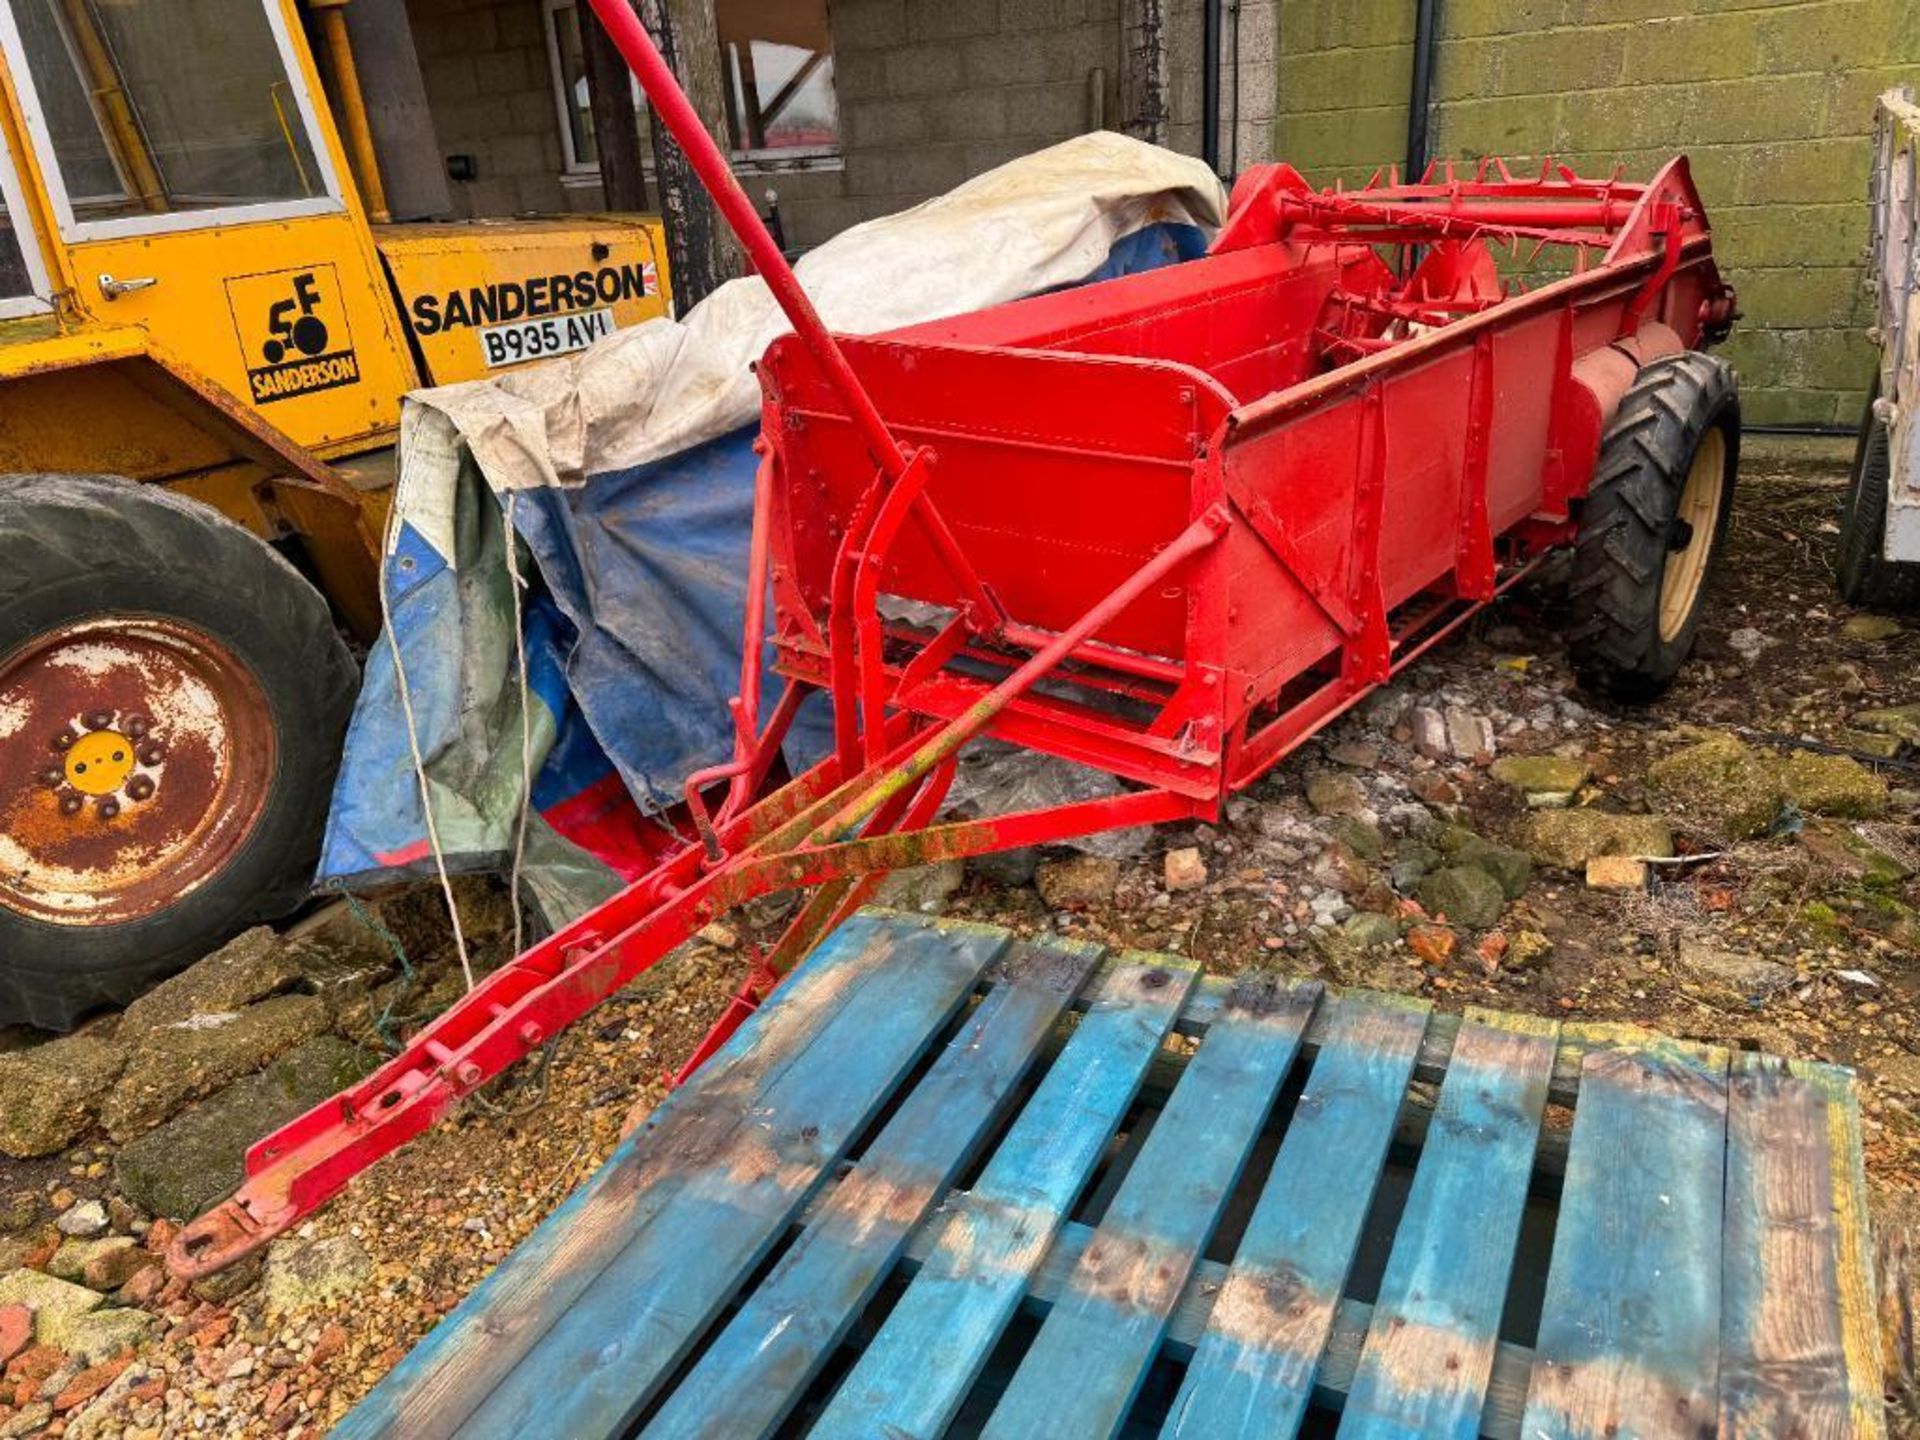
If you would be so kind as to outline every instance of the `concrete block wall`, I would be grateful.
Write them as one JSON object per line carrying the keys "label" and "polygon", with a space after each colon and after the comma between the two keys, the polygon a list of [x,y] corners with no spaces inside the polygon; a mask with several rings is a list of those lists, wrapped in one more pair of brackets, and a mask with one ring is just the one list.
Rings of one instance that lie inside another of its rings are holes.
{"label": "concrete block wall", "polygon": [[[1920,62],[1920,4],[1899,0],[1441,0],[1431,152],[1452,157],[1561,155],[1584,172],[1605,172],[1617,163],[1642,178],[1677,151],[1688,153],[1715,229],[1717,256],[1739,293],[1744,317],[1724,351],[1742,372],[1744,416],[1752,423],[1854,424],[1873,365],[1860,257],[1866,236],[1865,188],[1873,97],[1891,84],[1914,81]],[[1354,179],[1404,155],[1413,7],[1396,0],[1358,0],[1346,6],[1285,6],[1281,11],[1275,151],[1317,180]]]}
{"label": "concrete block wall", "polygon": [[[1090,129],[1096,106],[1090,94],[1090,72],[1104,71],[1104,111],[1111,120],[1117,100],[1120,0],[832,0],[831,13],[843,160],[742,172],[742,182],[757,203],[776,190],[789,243],[809,248],[859,221],[917,204],[1011,158]],[[453,186],[456,212],[470,216],[590,209],[602,203],[597,183],[562,183],[563,158],[540,0],[407,0],[442,152],[475,155],[480,178]],[[1272,89],[1262,85],[1244,95],[1243,140],[1263,139],[1270,126],[1257,98]],[[1190,17],[1196,56],[1200,0],[1174,0]],[[1251,0],[1248,8],[1270,11],[1277,0]],[[1243,51],[1258,26],[1242,24]],[[1189,125],[1191,148],[1197,148],[1197,125]],[[1192,102],[1197,117],[1197,57]]]}
{"label": "concrete block wall", "polygon": [[[1882,87],[1920,75],[1920,0],[1442,0],[1434,82],[1432,153],[1457,157],[1561,155],[1584,170],[1645,176],[1673,152],[1688,151],[1714,221],[1718,254],[1740,292],[1744,319],[1726,350],[1742,372],[1747,417],[1757,423],[1852,424],[1872,365],[1859,254],[1865,238],[1864,185],[1872,98]],[[1115,117],[1119,63],[1119,0],[832,0],[844,159],[839,164],[742,176],[755,200],[777,190],[790,243],[809,248],[861,220],[916,204],[1010,158],[1091,128],[1090,72],[1105,71],[1105,114]],[[1222,53],[1229,60],[1235,14],[1239,20],[1239,166],[1287,158],[1317,180],[1358,180],[1404,153],[1414,7],[1401,0],[1350,0],[1342,5],[1225,0]],[[480,178],[452,186],[459,214],[488,215],[590,209],[600,205],[598,185],[566,183],[539,0],[407,0],[443,152],[475,155]],[[1202,0],[1166,0],[1171,145],[1200,152]],[[1223,109],[1231,126],[1232,67],[1223,63]],[[1222,167],[1233,163],[1234,135],[1222,134]]]}
{"label": "concrete block wall", "polygon": [[[1093,128],[1097,112],[1117,124],[1121,0],[831,0],[843,157],[838,161],[742,171],[743,185],[759,205],[775,191],[789,243],[810,248],[857,222],[919,203],[1003,162]],[[540,0],[407,0],[442,152],[474,155],[480,178],[452,184],[455,212],[466,217],[595,209],[603,202],[594,180],[562,181],[563,158]],[[1221,164],[1253,165],[1270,158],[1274,128],[1276,39],[1281,0],[1223,0]],[[1171,146],[1186,153],[1200,153],[1202,0],[1166,0]],[[1236,13],[1241,70],[1236,132],[1231,69]]]}
{"label": "concrete block wall", "polygon": [[[1012,158],[1094,128],[1091,71],[1105,71],[1101,105],[1107,126],[1116,126],[1121,42],[1119,0],[833,0],[831,12],[845,160],[840,178],[797,173],[754,178],[748,188],[777,187],[790,241],[812,246],[853,223],[915,204]],[[1227,166],[1235,150],[1241,168],[1269,160],[1274,132],[1276,37],[1282,0],[1224,0],[1221,38],[1223,60],[1221,163]],[[1200,154],[1202,0],[1167,0],[1170,148]],[[1234,11],[1238,10],[1240,78],[1237,132],[1230,107]]]}
{"label": "concrete block wall", "polygon": [[1239,26],[1237,45],[1231,22],[1223,28],[1223,72],[1230,87],[1237,63],[1239,79],[1237,112],[1231,88],[1227,90],[1223,101],[1223,121],[1226,137],[1222,142],[1223,167],[1231,165],[1239,169],[1272,161],[1273,121],[1277,107],[1278,16],[1283,0],[1238,0]]}
{"label": "concrete block wall", "polygon": [[1292,163],[1318,183],[1363,181],[1377,167],[1404,155],[1414,16],[1414,6],[1393,0],[1358,0],[1344,5],[1281,4],[1277,27],[1275,69],[1276,99],[1272,158]]}
{"label": "concrete block wall", "polygon": [[1107,114],[1112,115],[1119,51],[1119,0],[833,0],[831,18],[844,161],[838,175],[792,173],[753,177],[748,193],[770,185],[778,190],[789,241],[810,247],[855,222],[917,204],[1015,156],[1088,130],[1095,107],[1089,95],[1089,72],[1104,70]]}
{"label": "concrete block wall", "polygon": [[600,188],[563,185],[564,158],[541,0],[406,0],[440,148],[444,154],[474,155],[479,173],[474,181],[450,181],[454,211],[462,217],[507,216],[523,213],[558,213],[598,206]]}
{"label": "concrete block wall", "polygon": [[[1277,97],[1277,32],[1283,0],[1223,0],[1219,43],[1221,76],[1219,128],[1219,169],[1225,175],[1271,160]],[[1202,58],[1204,42],[1203,0],[1168,0],[1169,147],[1193,156],[1203,153],[1201,120],[1203,91]],[[1236,116],[1234,74],[1236,18],[1239,79]]]}

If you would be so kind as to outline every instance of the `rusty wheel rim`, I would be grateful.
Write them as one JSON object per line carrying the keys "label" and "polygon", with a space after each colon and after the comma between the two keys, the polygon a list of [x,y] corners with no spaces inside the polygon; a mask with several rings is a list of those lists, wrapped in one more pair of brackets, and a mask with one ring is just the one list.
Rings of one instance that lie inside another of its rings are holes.
{"label": "rusty wheel rim", "polygon": [[1694,610],[1714,547],[1725,483],[1726,445],[1724,433],[1718,427],[1709,430],[1696,448],[1675,512],[1689,527],[1688,544],[1666,556],[1659,601],[1659,632],[1662,643],[1670,643],[1680,634]]}
{"label": "rusty wheel rim", "polygon": [[208,633],[173,619],[109,614],[57,627],[0,658],[0,907],[51,924],[129,923],[169,907],[219,873],[245,843],[265,808],[276,764],[276,737],[265,695],[251,668]]}

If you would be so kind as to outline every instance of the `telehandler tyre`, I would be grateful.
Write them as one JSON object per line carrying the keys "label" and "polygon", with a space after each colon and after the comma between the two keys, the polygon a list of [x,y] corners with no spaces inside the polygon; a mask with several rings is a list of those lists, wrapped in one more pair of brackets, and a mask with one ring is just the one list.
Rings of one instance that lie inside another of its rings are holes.
{"label": "telehandler tyre", "polygon": [[1883,551],[1891,475],[1888,426],[1874,413],[1880,387],[1876,376],[1861,423],[1841,519],[1834,564],[1837,584],[1842,597],[1854,605],[1907,613],[1920,609],[1920,564],[1889,561]]}
{"label": "telehandler tyre", "polygon": [[0,475],[0,1021],[64,1030],[95,1006],[121,1003],[249,925],[287,913],[307,894],[358,677],[322,596],[269,546],[213,510],[151,486],[100,476]]}
{"label": "telehandler tyre", "polygon": [[1633,702],[1651,700],[1666,690],[1693,648],[1709,576],[1723,544],[1733,497],[1740,437],[1739,403],[1734,372],[1724,361],[1698,352],[1686,352],[1644,365],[1625,395],[1604,437],[1580,520],[1570,581],[1570,659],[1583,686],[1613,698]]}

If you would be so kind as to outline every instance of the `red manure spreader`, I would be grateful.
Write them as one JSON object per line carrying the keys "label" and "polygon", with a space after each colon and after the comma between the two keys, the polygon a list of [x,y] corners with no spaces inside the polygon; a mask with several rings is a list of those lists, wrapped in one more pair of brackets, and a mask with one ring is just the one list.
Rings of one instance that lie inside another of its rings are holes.
{"label": "red manure spreader", "polygon": [[[830,336],[626,4],[594,4],[794,326],[760,362],[764,404],[734,756],[689,781],[686,800],[698,835],[638,882],[489,976],[373,1075],[257,1143],[241,1191],[183,1230],[169,1258],[178,1273],[204,1274],[261,1245],[730,908],[774,890],[811,890],[784,937],[759,957],[697,1066],[888,870],[1144,823],[1217,818],[1225,801],[1562,547],[1572,547],[1572,654],[1586,683],[1626,699],[1657,694],[1686,657],[1731,497],[1740,425],[1732,370],[1700,349],[1729,330],[1735,298],[1714,267],[1706,215],[1681,158],[1644,184],[1586,179],[1550,163],[1517,175],[1498,162],[1350,191],[1317,190],[1285,164],[1242,175],[1226,223],[1204,259],[872,337]],[[962,746],[988,736],[1112,773],[1126,788],[1105,798],[956,822],[938,818]],[[833,751],[778,789],[767,782],[801,699],[818,690],[832,699]],[[783,689],[763,725],[761,657],[769,637]]]}

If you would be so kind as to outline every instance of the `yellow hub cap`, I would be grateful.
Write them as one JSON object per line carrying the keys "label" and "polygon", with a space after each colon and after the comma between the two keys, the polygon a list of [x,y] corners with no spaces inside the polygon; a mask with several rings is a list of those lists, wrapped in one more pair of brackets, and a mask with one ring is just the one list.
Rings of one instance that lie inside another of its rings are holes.
{"label": "yellow hub cap", "polygon": [[66,783],[84,794],[100,796],[117,792],[133,771],[135,760],[134,744],[129,738],[115,730],[98,730],[83,734],[69,749],[65,758],[64,768]]}

